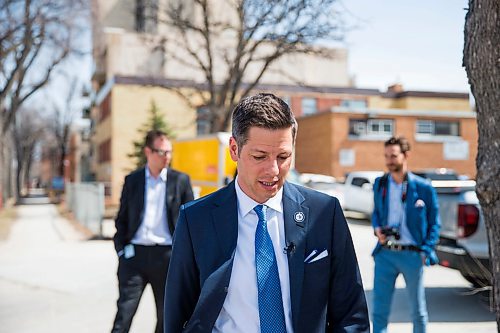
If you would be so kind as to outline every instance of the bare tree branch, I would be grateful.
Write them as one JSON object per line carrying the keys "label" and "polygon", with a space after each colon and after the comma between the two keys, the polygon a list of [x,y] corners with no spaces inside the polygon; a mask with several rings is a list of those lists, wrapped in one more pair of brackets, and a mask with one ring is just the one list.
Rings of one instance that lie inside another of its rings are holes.
{"label": "bare tree branch", "polygon": [[55,69],[72,54],[80,52],[73,46],[75,40],[73,31],[78,28],[77,20],[74,19],[76,13],[85,8],[85,2],[78,0],[74,1],[66,0],[8,0],[1,5],[6,14],[0,14],[2,32],[0,32],[0,74],[0,137],[11,124],[19,107],[36,92],[48,83]]}
{"label": "bare tree branch", "polygon": [[36,117],[36,111],[32,109],[21,109],[16,115],[16,119],[13,128],[12,133],[14,145],[14,149],[17,161],[16,180],[16,197],[18,200],[21,196],[21,191],[24,185],[29,179],[31,163],[35,146],[46,132],[47,124],[44,120],[39,117]]}
{"label": "bare tree branch", "polygon": [[[216,3],[209,0],[194,0],[189,2],[177,1],[170,4],[160,22],[167,26],[169,47],[164,50],[167,60],[196,72],[203,77],[205,83],[199,95],[208,109],[212,132],[226,130],[230,119],[230,113],[237,99],[247,95],[256,88],[273,64],[286,55],[299,54],[309,54],[330,59],[334,55],[320,46],[331,42],[341,40],[345,31],[345,25],[336,9],[336,0],[230,0]],[[187,90],[177,89],[176,94],[184,94]],[[185,100],[189,100],[192,96],[186,96]]]}

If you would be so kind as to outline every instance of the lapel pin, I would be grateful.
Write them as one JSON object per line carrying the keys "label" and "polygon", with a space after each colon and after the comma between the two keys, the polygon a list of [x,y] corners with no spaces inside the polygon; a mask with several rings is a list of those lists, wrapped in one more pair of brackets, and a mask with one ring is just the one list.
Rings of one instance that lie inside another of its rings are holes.
{"label": "lapel pin", "polygon": [[299,223],[302,223],[304,221],[305,217],[304,213],[300,212],[295,212],[294,215],[294,220]]}

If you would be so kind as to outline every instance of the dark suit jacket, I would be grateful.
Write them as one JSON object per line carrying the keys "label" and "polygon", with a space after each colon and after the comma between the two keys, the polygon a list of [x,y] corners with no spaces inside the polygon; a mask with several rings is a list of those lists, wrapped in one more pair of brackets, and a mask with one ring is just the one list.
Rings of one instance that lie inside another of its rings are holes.
{"label": "dark suit jacket", "polygon": [[[118,252],[131,241],[138,229],[142,221],[144,210],[145,176],[145,169],[141,168],[126,176],[121,197],[119,210],[115,221],[116,231],[114,238],[115,249]],[[175,225],[179,213],[179,209],[181,205],[194,199],[189,177],[188,175],[169,168],[167,171],[167,184],[166,195],[167,219],[170,231],[173,236]]]}
{"label": "dark suit jacket", "polygon": [[[295,244],[295,249],[288,254],[289,273],[293,327],[295,333],[336,332],[369,332],[369,321],[363,287],[351,238],[343,213],[337,199],[315,191],[285,182],[283,196],[285,232],[286,242]],[[237,198],[233,181],[226,188],[181,207],[167,280],[164,315],[164,333],[193,332],[211,332],[225,299],[230,279],[238,233]],[[327,249],[329,254],[326,258],[308,264],[304,263],[305,257],[315,249]],[[294,218],[296,212],[302,212],[306,218],[297,222]]]}

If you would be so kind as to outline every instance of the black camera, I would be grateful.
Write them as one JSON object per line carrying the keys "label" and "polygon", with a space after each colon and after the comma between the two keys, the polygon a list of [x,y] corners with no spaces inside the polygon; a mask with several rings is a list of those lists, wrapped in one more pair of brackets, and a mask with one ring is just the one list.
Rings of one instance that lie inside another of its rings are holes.
{"label": "black camera", "polygon": [[393,236],[395,239],[396,240],[400,240],[401,236],[399,232],[399,228],[395,227],[389,227],[385,226],[387,227],[382,227],[381,232],[387,237]]}

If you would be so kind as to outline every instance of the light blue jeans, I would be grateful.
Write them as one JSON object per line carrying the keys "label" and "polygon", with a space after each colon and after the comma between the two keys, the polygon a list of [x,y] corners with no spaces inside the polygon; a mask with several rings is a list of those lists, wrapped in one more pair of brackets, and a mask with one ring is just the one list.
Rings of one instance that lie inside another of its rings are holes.
{"label": "light blue jeans", "polygon": [[375,263],[375,267],[373,297],[373,309],[372,313],[373,327],[373,333],[386,333],[396,279],[401,272],[405,280],[413,323],[413,333],[425,333],[428,316],[426,307],[425,292],[423,284],[423,266],[421,256],[419,252],[406,250],[404,251],[394,251],[383,248],[374,255]]}

